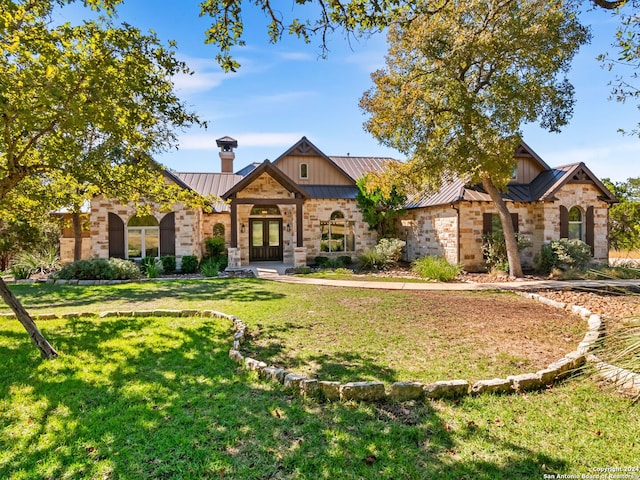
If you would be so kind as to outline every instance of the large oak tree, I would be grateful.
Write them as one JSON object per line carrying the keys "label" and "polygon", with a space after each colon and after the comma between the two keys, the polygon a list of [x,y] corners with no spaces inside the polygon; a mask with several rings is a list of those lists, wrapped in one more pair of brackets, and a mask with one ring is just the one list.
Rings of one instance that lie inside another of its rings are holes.
{"label": "large oak tree", "polygon": [[565,76],[573,56],[589,38],[587,30],[579,24],[574,14],[561,3],[544,0],[449,0],[437,11],[391,27],[388,37],[389,49],[385,67],[372,75],[374,86],[361,98],[361,106],[370,116],[364,127],[383,143],[406,154],[410,161],[400,167],[403,177],[422,180],[422,185],[437,186],[444,177],[456,175],[472,183],[481,183],[495,204],[505,235],[511,276],[522,277],[522,271],[511,217],[501,194],[512,176],[515,150],[519,142],[523,123],[538,121],[544,127],[554,131],[566,124],[572,112],[574,90]]}
{"label": "large oak tree", "polygon": [[[154,153],[170,146],[176,141],[175,130],[198,121],[197,117],[189,112],[173,91],[172,75],[188,71],[186,65],[176,59],[170,45],[165,47],[153,33],[145,34],[128,24],[116,25],[108,16],[74,25],[69,23],[55,24],[51,12],[67,2],[50,0],[2,1],[0,12],[0,45],[2,49],[0,60],[0,209],[10,210],[12,197],[27,189],[33,196],[46,198],[51,187],[65,178],[74,179],[74,184],[98,185],[122,198],[134,199],[134,191],[139,197],[147,188],[162,187],[160,168],[150,157]],[[0,295],[12,309],[44,356],[51,358],[58,354],[48,343],[24,308],[0,278]],[[86,155],[85,144],[79,140],[88,132],[96,134],[98,143],[109,146],[111,154]]]}

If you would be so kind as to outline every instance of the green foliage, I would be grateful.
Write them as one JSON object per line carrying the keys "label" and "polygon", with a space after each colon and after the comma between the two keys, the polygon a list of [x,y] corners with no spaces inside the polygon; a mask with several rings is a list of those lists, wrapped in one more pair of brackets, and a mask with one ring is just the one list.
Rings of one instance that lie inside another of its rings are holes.
{"label": "green foliage", "polygon": [[549,274],[555,269],[562,271],[575,271],[582,272],[588,267],[592,260],[591,251],[589,245],[577,239],[560,239],[542,245],[540,252],[534,258],[534,266],[537,271],[544,274]]}
{"label": "green foliage", "polygon": [[381,187],[372,188],[367,185],[367,175],[356,182],[358,189],[356,198],[357,206],[362,214],[363,218],[369,225],[369,229],[377,232],[379,237],[385,237],[393,235],[396,230],[396,220],[405,212],[406,196],[399,193],[397,186],[393,186],[389,189],[389,193],[387,196]]}
{"label": "green foliage", "polygon": [[209,277],[217,277],[220,270],[220,263],[218,259],[210,258],[206,258],[201,261],[200,266],[200,271],[204,276]]}
{"label": "green foliage", "polygon": [[[0,14],[0,41],[4,54],[0,60],[0,127],[4,133],[0,139],[0,209],[13,194],[48,204],[49,209],[77,204],[94,186],[114,197],[142,203],[140,191],[163,198],[176,198],[179,188],[168,186],[159,177],[160,167],[149,155],[172,146],[176,140],[175,130],[198,122],[197,117],[186,109],[173,90],[172,77],[189,69],[175,58],[172,46],[164,46],[154,33],[144,33],[129,24],[116,24],[108,17],[102,16],[76,24],[51,21],[51,12],[67,3],[48,0],[25,2],[17,1],[4,2]],[[91,3],[104,5],[104,0]]]}
{"label": "green foliage", "polygon": [[360,269],[367,271],[368,270],[383,270],[388,267],[387,260],[386,256],[381,252],[377,251],[374,247],[362,253],[359,257],[359,263]]}
{"label": "green foliage", "polygon": [[360,269],[365,270],[384,270],[396,265],[402,255],[402,250],[407,243],[398,239],[388,238],[384,238],[379,241],[377,245],[359,256]]}
{"label": "green foliage", "polygon": [[330,262],[330,258],[325,256],[318,256],[314,257],[314,264],[321,268],[327,268]]}
{"label": "green foliage", "polygon": [[628,251],[640,249],[640,178],[629,178],[624,182],[618,182],[614,183],[607,179],[603,179],[603,182],[612,193],[617,197],[620,202],[611,206],[610,205],[608,218],[609,224],[609,235],[611,248],[615,250],[628,250]]}
{"label": "green foliage", "polygon": [[462,267],[458,264],[452,264],[443,257],[437,256],[425,256],[412,262],[412,271],[419,275],[420,277],[444,282],[451,281],[457,278],[463,271]]}
{"label": "green foliage", "polygon": [[60,223],[50,218],[48,211],[44,217],[36,216],[13,215],[13,218],[6,219],[0,217],[0,272],[8,269],[14,257],[24,252],[35,251],[47,252],[51,249],[57,249],[60,235]]}
{"label": "green foliage", "polygon": [[168,255],[170,256],[164,256],[160,257],[160,261],[162,262],[162,266],[164,273],[169,274],[171,274],[175,272],[176,268],[176,257],[172,255]]}
{"label": "green foliage", "polygon": [[339,256],[335,259],[339,267],[352,265],[353,261],[352,257],[347,255],[341,255],[343,256]]}
{"label": "green foliage", "polygon": [[163,263],[160,258],[152,257],[144,257],[141,262],[141,269],[144,275],[148,278],[157,278],[164,272],[163,267]]}
{"label": "green foliage", "polygon": [[[481,248],[487,267],[491,270],[495,269],[500,271],[509,272],[509,265],[507,253],[507,249],[503,230],[499,230],[488,234],[483,235]],[[523,235],[516,233],[516,239],[518,252],[531,246],[531,242],[526,239]]]}
{"label": "green foliage", "polygon": [[11,271],[15,278],[27,278],[33,274],[42,274],[47,275],[59,269],[60,267],[60,260],[57,247],[51,246],[40,251],[30,252],[22,252],[13,261],[11,267]]}
{"label": "green foliage", "polygon": [[67,265],[54,275],[57,278],[67,280],[75,279],[78,280],[124,280],[139,279],[141,275],[141,271],[135,263],[127,260],[113,258],[107,259],[94,258],[87,260],[80,260]]}
{"label": "green foliage", "polygon": [[224,254],[225,250],[225,242],[224,238],[220,237],[210,237],[205,239],[205,246],[208,257],[216,259],[220,257]]}
{"label": "green foliage", "polygon": [[197,272],[199,263],[197,256],[193,255],[187,255],[182,257],[181,264],[181,272],[185,274],[192,274]]}
{"label": "green foliage", "polygon": [[403,249],[407,242],[394,238],[381,238],[377,244],[374,248],[377,252],[381,253],[387,260],[386,260],[389,265],[393,265],[397,263],[401,258]]}

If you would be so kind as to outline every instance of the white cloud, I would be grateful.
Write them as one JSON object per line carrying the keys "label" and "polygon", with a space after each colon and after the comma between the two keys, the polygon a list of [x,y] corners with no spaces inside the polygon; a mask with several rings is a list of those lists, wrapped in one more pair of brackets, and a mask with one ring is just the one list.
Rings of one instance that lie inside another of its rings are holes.
{"label": "white cloud", "polygon": [[300,101],[300,100],[318,95],[318,92],[312,91],[290,91],[292,92],[276,93],[269,95],[259,95],[251,97],[250,103],[253,105],[256,103],[271,104],[281,104]]}
{"label": "white cloud", "polygon": [[195,73],[191,75],[179,74],[173,77],[173,81],[177,92],[188,94],[204,92],[210,90],[219,86],[226,78],[224,73]]}
{"label": "white cloud", "polygon": [[309,61],[314,60],[314,56],[308,53],[302,52],[282,52],[278,51],[278,54],[281,59],[288,61]]}

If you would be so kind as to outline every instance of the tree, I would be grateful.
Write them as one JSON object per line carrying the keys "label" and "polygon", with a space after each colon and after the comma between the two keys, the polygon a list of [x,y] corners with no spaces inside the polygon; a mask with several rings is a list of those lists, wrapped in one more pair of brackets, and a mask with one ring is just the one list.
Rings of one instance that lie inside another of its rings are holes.
{"label": "tree", "polygon": [[406,201],[406,196],[400,193],[395,185],[390,187],[388,194],[384,189],[379,186],[367,187],[367,175],[357,181],[358,192],[356,198],[358,209],[362,212],[363,218],[368,224],[370,230],[376,230],[380,238],[392,236],[395,232],[395,221],[403,214]]}
{"label": "tree", "polygon": [[640,178],[628,178],[626,181],[613,183],[608,179],[603,179],[603,182],[620,202],[611,206],[609,210],[609,235],[611,248],[618,250],[626,250],[628,251],[640,249]]}
{"label": "tree", "polygon": [[[4,1],[0,11],[0,43],[3,52],[0,61],[0,208],[27,185],[41,193],[47,192],[59,179],[72,178],[83,184],[108,186],[110,191],[134,201],[140,199],[146,187],[155,185],[158,190],[162,189],[161,167],[152,160],[150,155],[175,143],[175,130],[198,121],[197,117],[188,111],[173,92],[172,75],[188,71],[186,65],[176,60],[172,50],[165,47],[154,34],[144,34],[129,24],[117,26],[106,16],[77,25],[68,24],[56,25],[49,21],[53,8],[66,2],[51,0]],[[31,318],[0,278],[0,295],[12,309],[44,356],[52,359],[58,354],[42,335]],[[119,149],[110,155],[93,155],[89,161],[83,154],[82,145],[78,140],[87,132],[96,132],[98,143]],[[117,1],[103,2],[95,0],[85,3],[109,7],[116,5]]]}
{"label": "tree", "polygon": [[472,183],[480,183],[493,201],[499,214],[506,240],[511,276],[522,277],[522,272],[512,220],[501,194],[512,176],[515,150],[520,141],[522,123],[538,121],[545,128],[555,132],[567,122],[572,112],[573,88],[564,75],[580,45],[589,40],[589,33],[577,20],[573,12],[559,3],[551,3],[545,0],[471,0],[445,2],[439,11],[390,28],[388,39],[390,45],[385,68],[372,74],[374,86],[361,98],[361,108],[370,115],[364,126],[379,141],[406,154],[410,161],[395,168],[401,177],[417,179],[424,185],[438,185],[445,177],[458,176]]}

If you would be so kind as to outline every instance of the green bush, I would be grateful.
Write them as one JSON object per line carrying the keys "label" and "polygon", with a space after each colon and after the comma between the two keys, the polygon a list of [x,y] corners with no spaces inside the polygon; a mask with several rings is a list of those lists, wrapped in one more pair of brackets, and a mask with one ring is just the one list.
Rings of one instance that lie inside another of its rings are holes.
{"label": "green bush", "polygon": [[118,280],[139,279],[141,275],[141,271],[136,264],[130,261],[116,258],[106,259],[95,258],[93,259],[76,261],[62,268],[54,277],[67,280],[75,279],[80,280]]}
{"label": "green bush", "polygon": [[224,238],[220,237],[210,237],[205,239],[205,246],[207,254],[207,257],[214,258],[219,258],[224,254],[225,250],[225,242]]}
{"label": "green bush", "polygon": [[314,262],[318,267],[323,268],[327,268],[331,260],[329,257],[323,256],[317,256],[314,258]]}
{"label": "green bush", "polygon": [[351,265],[353,262],[351,256],[345,255],[337,257],[336,261],[339,267]]}
{"label": "green bush", "polygon": [[592,260],[590,247],[585,243],[580,240],[574,239],[560,239],[542,245],[540,251],[534,258],[534,266],[537,272],[545,274],[549,274],[552,270],[557,269],[563,271],[575,270],[580,272],[584,271],[588,267]]}
{"label": "green bush", "polygon": [[47,275],[54,271],[59,269],[60,265],[60,259],[58,255],[57,247],[49,247],[40,251],[32,252],[22,252],[12,262],[10,270],[16,279],[24,279],[33,274],[39,273]]}
{"label": "green bush", "polygon": [[172,255],[168,255],[170,256],[164,256],[160,257],[160,259],[162,263],[163,271],[167,274],[171,274],[175,272],[176,268],[176,257]]}
{"label": "green bush", "polygon": [[[498,231],[483,235],[481,248],[487,267],[491,270],[496,269],[501,271],[508,272],[509,268],[508,258],[505,238],[503,231]],[[523,249],[531,246],[531,242],[519,233],[515,233],[518,252],[522,251]]]}
{"label": "green bush", "polygon": [[141,260],[141,265],[143,273],[145,274],[147,278],[157,278],[164,272],[163,267],[163,263],[159,258],[153,257],[146,257]]}
{"label": "green bush", "polygon": [[204,258],[200,264],[200,271],[204,276],[209,277],[217,277],[220,270],[220,264],[218,259],[210,258]]}
{"label": "green bush", "polygon": [[402,251],[406,244],[407,243],[396,238],[382,238],[374,248],[378,252],[382,254],[386,259],[387,265],[394,265],[400,260],[402,255]]}
{"label": "green bush", "polygon": [[412,262],[412,271],[419,275],[420,277],[444,282],[453,280],[464,271],[461,266],[462,265],[449,263],[444,257],[436,256],[426,256]]}
{"label": "green bush", "polygon": [[198,266],[199,264],[197,256],[193,255],[187,255],[182,257],[181,272],[185,274],[190,274],[198,272]]}
{"label": "green bush", "polygon": [[359,256],[360,270],[384,270],[387,266],[387,258],[385,255],[374,248],[371,248]]}

